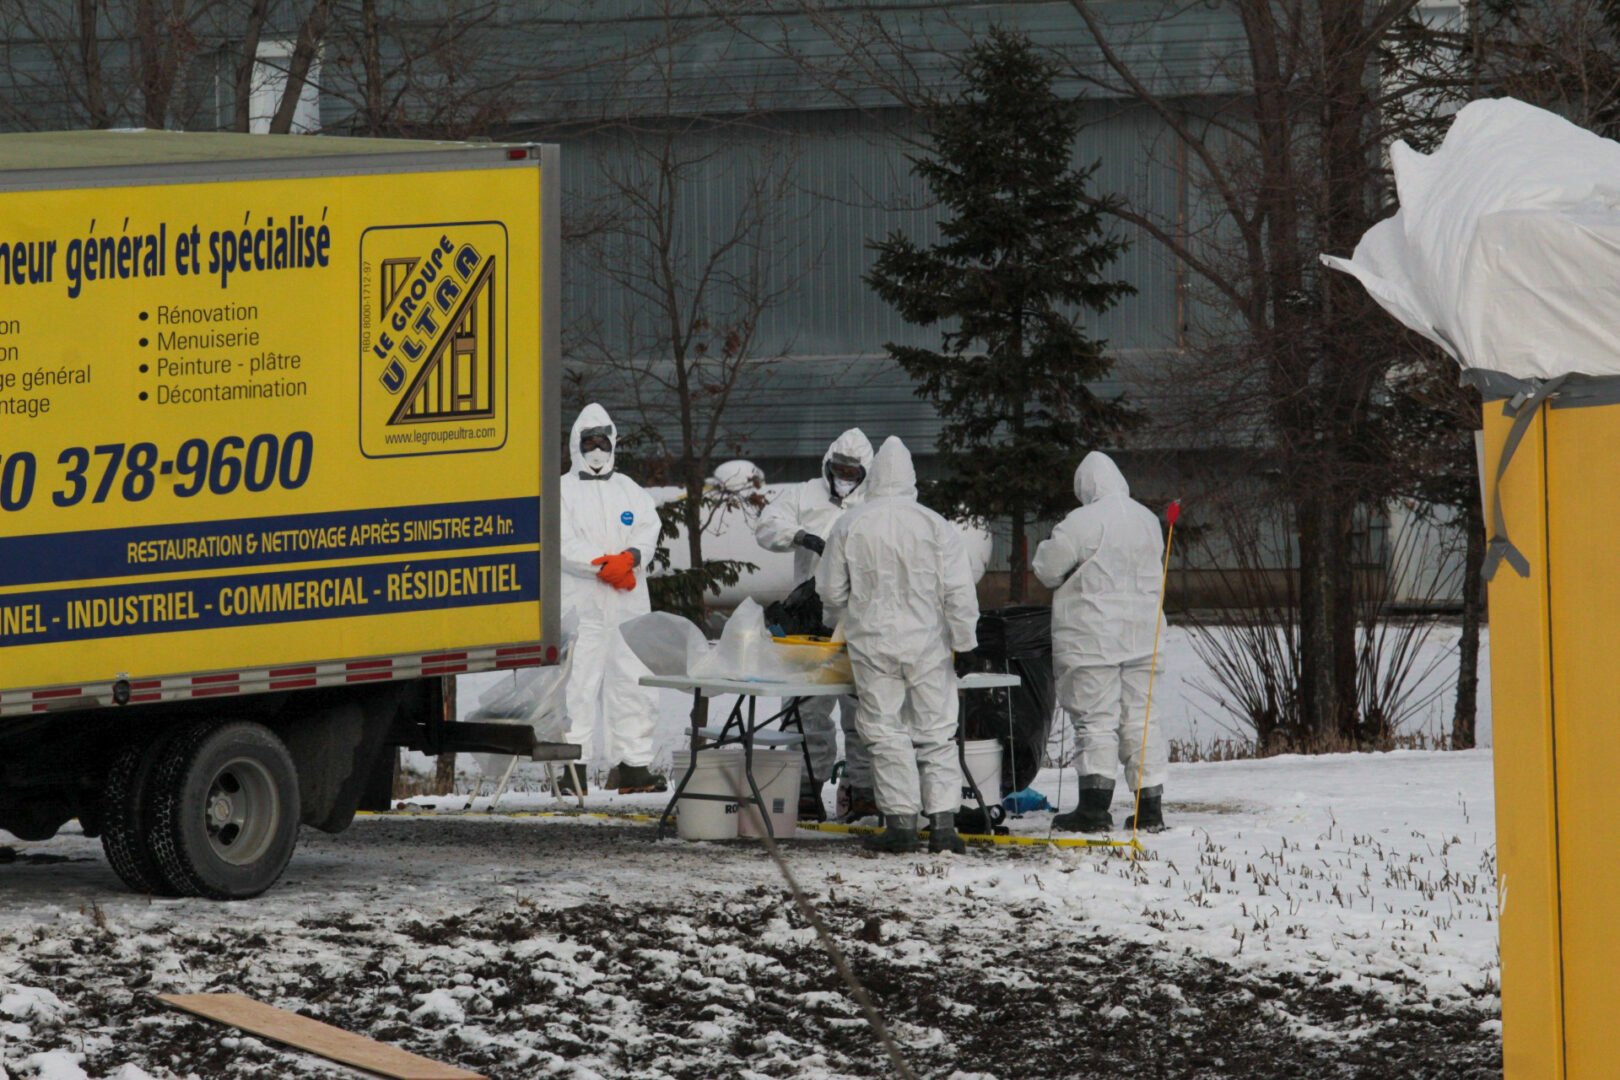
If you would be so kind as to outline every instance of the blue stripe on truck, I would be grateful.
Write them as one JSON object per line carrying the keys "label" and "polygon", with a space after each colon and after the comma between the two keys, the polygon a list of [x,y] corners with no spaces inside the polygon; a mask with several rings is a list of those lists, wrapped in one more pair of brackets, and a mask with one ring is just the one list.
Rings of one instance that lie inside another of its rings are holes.
{"label": "blue stripe on truck", "polygon": [[[521,498],[374,508],[294,515],[132,527],[93,531],[0,538],[0,586],[64,583],[177,572],[374,557],[383,555],[534,544],[538,542],[539,499]],[[12,597],[0,596],[0,605],[16,602]]]}
{"label": "blue stripe on truck", "polygon": [[55,589],[0,595],[0,648],[182,631],[190,631],[539,601],[538,561],[530,552],[512,553],[210,577],[85,588]]}

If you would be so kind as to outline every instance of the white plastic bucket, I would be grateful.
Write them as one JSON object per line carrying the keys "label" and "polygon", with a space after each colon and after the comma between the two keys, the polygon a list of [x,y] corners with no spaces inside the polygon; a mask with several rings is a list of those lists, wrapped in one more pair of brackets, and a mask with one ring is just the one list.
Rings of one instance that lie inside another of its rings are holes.
{"label": "white plastic bucket", "polygon": [[[998,739],[966,740],[964,747],[967,770],[973,781],[977,785],[987,807],[998,805],[1002,799],[1001,782],[1002,747]],[[961,796],[963,804],[978,809],[968,777],[964,777]]]}
{"label": "white plastic bucket", "polygon": [[[756,751],[753,756],[753,776],[769,811],[772,830],[776,838],[790,837],[796,829],[802,755],[798,750]],[[737,833],[741,836],[760,836],[764,834],[763,823],[757,807],[744,801],[740,806],[740,819]],[[750,794],[740,759],[736,774],[738,795],[745,796]]]}
{"label": "white plastic bucket", "polygon": [[[739,807],[734,794],[742,782],[742,753],[727,749],[699,750],[696,768],[677,803],[677,835],[684,840],[723,840],[736,838],[738,834]],[[678,784],[690,763],[690,750],[677,748],[672,755],[671,784]],[[687,793],[728,796],[726,801],[685,798]]]}

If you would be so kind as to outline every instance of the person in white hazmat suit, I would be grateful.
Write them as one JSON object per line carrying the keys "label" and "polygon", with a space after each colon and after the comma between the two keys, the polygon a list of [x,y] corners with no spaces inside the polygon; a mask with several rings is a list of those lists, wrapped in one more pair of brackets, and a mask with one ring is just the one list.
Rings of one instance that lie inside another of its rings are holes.
{"label": "person in white hazmat suit", "polygon": [[962,784],[955,734],[958,708],[953,652],[975,649],[979,611],[969,562],[957,527],[917,502],[916,476],[909,451],[898,437],[889,437],[872,460],[865,503],[844,515],[832,529],[815,580],[824,602],[845,608],[845,634],[858,697],[857,726],[870,751],[876,800],[884,817],[885,831],[864,841],[869,850],[906,853],[919,849],[919,813],[929,816],[931,852],[966,850],[953,824]]}
{"label": "person in white hazmat suit", "polygon": [[[616,764],[620,792],[665,791],[665,783],[652,773],[657,696],[637,682],[646,670],[626,646],[619,629],[623,622],[651,611],[643,568],[655,550],[661,528],[654,499],[639,485],[615,469],[617,431],[606,410],[594,402],[583,409],[574,423],[570,440],[571,467],[560,481],[560,543],[563,610],[573,609],[579,621],[573,661],[565,693],[568,718],[567,741],[587,749],[597,735],[602,756]],[[584,791],[583,771],[572,766],[564,770],[564,792]]]}
{"label": "person in white hazmat suit", "polygon": [[1130,785],[1140,784],[1140,829],[1157,831],[1164,828],[1161,801],[1167,758],[1165,741],[1160,731],[1143,731],[1155,637],[1161,625],[1160,600],[1165,542],[1155,513],[1129,497],[1129,484],[1109,456],[1093,451],[1082,460],[1075,474],[1075,490],[1080,503],[1037,548],[1031,566],[1041,582],[1054,590],[1052,632],[1057,701],[1074,718],[1077,734],[1076,764],[1080,787],[1077,809],[1055,816],[1054,827],[1070,831],[1101,832],[1112,828],[1110,809],[1118,770],[1123,763]]}
{"label": "person in white hazmat suit", "polygon": [[[873,457],[872,446],[860,429],[851,429],[836,438],[823,457],[821,476],[784,489],[763,511],[755,528],[756,541],[768,551],[794,553],[793,581],[796,585],[814,577],[829,533],[843,514],[865,502],[865,482]],[[837,703],[845,744],[845,777],[850,797],[847,817],[851,820],[877,813],[872,788],[870,757],[856,729],[857,702],[853,696],[835,698],[819,696],[802,699],[800,709],[811,769],[819,783],[829,777],[837,761],[837,748],[832,713]],[[822,816],[820,790],[805,776],[800,799],[799,816]],[[836,626],[838,614],[823,598],[825,623]]]}

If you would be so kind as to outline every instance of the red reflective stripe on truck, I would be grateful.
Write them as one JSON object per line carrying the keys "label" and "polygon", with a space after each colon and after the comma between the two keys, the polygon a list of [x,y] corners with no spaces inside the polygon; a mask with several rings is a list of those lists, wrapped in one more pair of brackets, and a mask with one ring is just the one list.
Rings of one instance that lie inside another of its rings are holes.
{"label": "red reflective stripe on truck", "polygon": [[193,676],[190,681],[195,686],[205,686],[226,683],[235,683],[241,681],[241,673],[224,673],[226,674],[205,675]]}
{"label": "red reflective stripe on truck", "polygon": [[[558,648],[540,643],[523,644],[391,657],[378,657],[194,675],[180,674],[130,681],[129,705],[270,692],[279,692],[389,680],[445,676],[530,666],[555,661]],[[70,687],[30,688],[20,687],[0,692],[0,717],[31,715],[65,707],[63,703],[75,698],[97,707],[115,707],[113,681]]]}

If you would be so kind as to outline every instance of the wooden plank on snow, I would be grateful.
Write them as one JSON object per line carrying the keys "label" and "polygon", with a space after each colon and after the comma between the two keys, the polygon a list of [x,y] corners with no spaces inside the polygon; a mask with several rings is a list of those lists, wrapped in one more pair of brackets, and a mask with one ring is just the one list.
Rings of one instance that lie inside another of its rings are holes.
{"label": "wooden plank on snow", "polygon": [[214,993],[210,994],[162,994],[158,999],[173,1007],[350,1066],[397,1080],[485,1080],[481,1075],[457,1067],[446,1065],[238,994]]}

